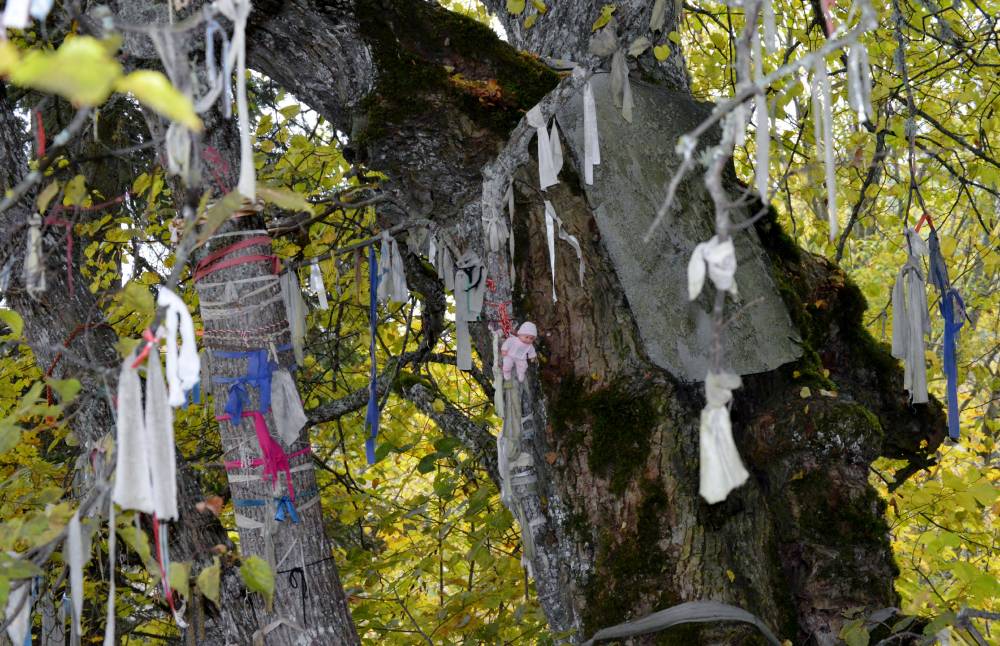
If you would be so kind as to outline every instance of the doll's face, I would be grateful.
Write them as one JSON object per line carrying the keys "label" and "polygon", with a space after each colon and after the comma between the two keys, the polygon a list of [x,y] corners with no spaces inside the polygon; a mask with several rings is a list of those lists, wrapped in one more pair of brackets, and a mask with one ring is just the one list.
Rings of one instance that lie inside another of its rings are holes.
{"label": "doll's face", "polygon": [[532,345],[536,337],[534,335],[526,334],[517,334],[518,338],[524,343],[528,345]]}

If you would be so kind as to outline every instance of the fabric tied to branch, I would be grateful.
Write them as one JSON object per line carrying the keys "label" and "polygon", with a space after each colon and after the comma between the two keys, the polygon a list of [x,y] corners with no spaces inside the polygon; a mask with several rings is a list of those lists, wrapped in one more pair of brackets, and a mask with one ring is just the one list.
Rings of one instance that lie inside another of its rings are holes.
{"label": "fabric tied to branch", "polygon": [[381,259],[378,271],[378,302],[406,302],[409,298],[409,291],[406,281],[404,265],[397,241],[384,230],[381,235]]}
{"label": "fabric tied to branch", "polygon": [[271,378],[271,407],[278,435],[286,445],[291,445],[298,439],[301,430],[306,424],[308,420],[293,378],[288,370],[281,369],[273,371]]}
{"label": "fabric tied to branch", "polygon": [[622,115],[626,122],[632,123],[634,106],[629,77],[629,72],[624,49],[619,49],[612,55],[611,68],[611,88],[612,98],[616,107],[620,108]]}
{"label": "fabric tied to branch", "polygon": [[251,201],[255,199],[255,173],[252,144],[250,138],[250,128],[246,84],[245,28],[251,5],[250,0],[218,0],[217,5],[220,12],[235,24],[231,45],[236,53],[237,95],[237,107],[240,138],[241,160],[238,192]]}
{"label": "fabric tied to branch", "polygon": [[733,439],[728,405],[732,398],[732,390],[740,387],[741,381],[739,376],[728,372],[717,373],[709,372],[705,380],[706,403],[700,418],[700,483],[699,494],[710,504],[714,504],[725,499],[731,491],[747,480],[748,474],[741,460]]}
{"label": "fabric tied to branch", "polygon": [[526,116],[528,124],[536,129],[539,173],[539,186],[543,190],[558,183],[557,172],[555,168],[548,128],[545,117],[541,113],[540,107],[536,105],[528,111]]}
{"label": "fabric tied to branch", "polygon": [[304,365],[304,343],[306,324],[306,309],[302,294],[297,271],[291,270],[281,274],[280,281],[282,298],[290,328],[291,343],[297,365]]}
{"label": "fabric tied to branch", "polygon": [[[177,407],[185,404],[186,400],[185,392],[191,390],[200,381],[200,360],[196,344],[193,320],[184,301],[169,289],[162,287],[158,291],[157,305],[166,309],[164,320],[166,331],[166,373],[169,390],[169,402],[171,406]],[[178,328],[181,335],[182,345],[178,351],[177,338]]]}
{"label": "fabric tied to branch", "polygon": [[552,282],[552,299],[553,303],[557,302],[555,264],[556,264],[555,237],[555,211],[550,201],[544,200],[545,216],[546,238]]}
{"label": "fabric tied to branch", "polygon": [[[597,126],[596,105],[591,82],[588,78],[583,87],[583,118],[584,140],[584,179],[587,185],[593,185],[593,167],[601,163],[599,139]],[[574,75],[584,75],[583,70],[579,67],[574,69]]]}
{"label": "fabric tied to branch", "polygon": [[[251,461],[249,465],[239,461],[232,461],[226,462],[226,469],[263,466],[261,477],[266,481],[270,481],[272,485],[277,485],[281,473],[285,474],[287,488],[290,498],[294,503],[295,495],[291,474],[290,459],[311,452],[309,447],[288,455],[282,447],[271,435],[267,426],[265,416],[259,411],[243,411],[242,418],[253,418],[255,432],[262,456]],[[235,424],[239,424],[239,418],[234,418],[227,414],[216,418],[219,421],[228,421]]]}
{"label": "fabric tied to branch", "polygon": [[376,443],[379,430],[380,412],[378,404],[376,343],[378,288],[379,278],[374,246],[372,244],[369,248],[369,301],[370,345],[370,368],[369,393],[365,421],[366,438],[365,447],[368,464],[373,465],[376,461]]}
{"label": "fabric tied to branch", "polygon": [[825,58],[819,57],[815,62],[811,88],[814,128],[814,139],[817,150],[817,156],[824,158],[825,179],[827,194],[827,202],[826,206],[831,240],[835,239],[839,230],[836,201],[836,183],[834,159],[832,113],[832,93]]}
{"label": "fabric tied to branch", "polygon": [[149,477],[152,483],[153,513],[162,521],[172,521],[178,518],[176,483],[177,479],[172,409],[168,399],[167,390],[162,371],[157,354],[152,354],[147,364],[145,415],[145,430],[149,437],[149,444],[152,450],[149,459]]}
{"label": "fabric tied to branch", "polygon": [[2,19],[3,27],[14,29],[25,29],[30,23],[29,16],[30,4],[30,0],[7,0]]}
{"label": "fabric tied to branch", "polygon": [[718,290],[730,292],[735,298],[738,294],[735,278],[736,266],[735,248],[731,237],[721,242],[717,236],[713,236],[708,242],[698,244],[695,248],[689,261],[688,270],[688,292],[690,301],[696,299],[703,289],[706,273]]}
{"label": "fabric tied to branch", "polygon": [[465,252],[456,264],[454,293],[456,308],[455,316],[456,326],[456,362],[458,369],[467,371],[472,369],[471,339],[468,324],[478,320],[482,311],[486,286],[486,269],[477,252],[470,250]]}
{"label": "fabric tied to branch", "polygon": [[848,91],[850,107],[857,113],[859,121],[863,122],[875,115],[871,105],[871,72],[867,49],[860,41],[849,46],[847,63],[848,77]]}
{"label": "fabric tied to branch", "polygon": [[503,419],[504,413],[503,379],[500,358],[500,339],[502,332],[499,330],[492,330],[492,349],[493,363],[492,367],[494,396],[494,407],[496,415]]}
{"label": "fabric tied to branch", "polygon": [[924,336],[931,329],[923,274],[919,257],[928,253],[926,244],[913,229],[907,227],[905,234],[907,243],[908,257],[898,274],[892,293],[893,321],[892,355],[904,361],[904,387],[909,393],[911,403],[928,403]]}
{"label": "fabric tied to branch", "polygon": [[958,382],[957,367],[957,337],[966,317],[964,303],[958,292],[951,286],[946,264],[942,255],[936,230],[932,228],[928,239],[929,255],[929,279],[940,292],[939,308],[944,322],[943,351],[943,367],[947,381],[948,419],[949,435],[954,441],[960,437],[960,415],[957,391]]}
{"label": "fabric tied to branch", "polygon": [[34,214],[28,219],[29,225],[27,240],[27,246],[23,270],[25,289],[31,297],[37,299],[46,289],[46,280],[42,249],[41,226],[42,220],[38,214]]}
{"label": "fabric tied to branch", "polygon": [[283,522],[287,517],[294,525],[300,522],[298,514],[295,508],[293,500],[288,496],[282,496],[276,500],[277,509],[274,519],[278,522]]}
{"label": "fabric tied to branch", "polygon": [[118,382],[116,427],[117,435],[115,482],[112,498],[124,510],[136,510],[149,514],[153,512],[153,499],[149,460],[154,448],[145,429],[140,380],[137,371],[130,366],[131,360],[126,360],[122,365]]}
{"label": "fabric tied to branch", "polygon": [[69,569],[70,594],[72,603],[72,634],[74,638],[74,643],[78,643],[82,636],[81,625],[83,606],[83,585],[84,543],[79,515],[75,513],[68,524],[66,542],[66,559]]}
{"label": "fabric tied to branch", "polygon": [[[222,359],[247,359],[247,370],[243,376],[236,377],[214,376],[213,381],[219,384],[230,384],[225,411],[232,419],[241,419],[245,409],[251,405],[251,400],[247,385],[257,388],[260,401],[260,410],[265,412],[272,408],[273,379],[278,365],[275,358],[270,355],[271,350],[262,348],[248,351],[212,351],[212,357]],[[287,351],[294,348],[290,343],[273,348],[275,352]]]}
{"label": "fabric tied to branch", "polygon": [[323,278],[322,271],[318,262],[310,264],[310,270],[309,281],[310,289],[316,293],[319,300],[319,306],[321,310],[328,310],[329,308],[326,289]]}

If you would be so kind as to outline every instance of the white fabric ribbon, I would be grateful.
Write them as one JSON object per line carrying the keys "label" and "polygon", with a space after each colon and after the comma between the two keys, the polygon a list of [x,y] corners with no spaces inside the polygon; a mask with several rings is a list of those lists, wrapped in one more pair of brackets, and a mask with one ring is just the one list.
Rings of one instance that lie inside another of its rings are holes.
{"label": "white fabric ribbon", "polygon": [[82,637],[81,628],[81,622],[83,606],[83,575],[84,553],[82,530],[78,512],[71,519],[68,525],[65,550],[69,571],[70,592],[72,608],[72,632],[75,644]]}
{"label": "white fabric ribbon", "polygon": [[764,47],[769,54],[775,53],[778,47],[774,8],[772,0],[763,0],[762,13],[763,17],[764,37]]}
{"label": "white fabric ribbon", "polygon": [[29,16],[30,0],[7,0],[3,15],[2,21],[5,28],[20,29],[26,28],[30,23]]}
{"label": "white fabric ribbon", "polygon": [[931,331],[926,294],[925,281],[919,257],[928,254],[928,246],[913,229],[907,228],[905,232],[909,257],[898,273],[892,292],[893,323],[892,356],[904,360],[904,388],[909,392],[911,403],[924,403],[928,402],[925,350],[925,335]]}
{"label": "white fabric ribbon", "polygon": [[546,229],[546,236],[552,281],[552,299],[554,303],[558,301],[555,284],[556,280],[555,269],[555,221],[556,215],[552,205],[547,199],[544,202],[545,209]]}
{"label": "white fabric ribbon", "polygon": [[831,240],[835,239],[839,230],[836,206],[836,183],[832,127],[832,94],[825,59],[820,56],[815,63],[812,84],[812,106],[814,117],[814,136],[818,157],[821,153],[824,160],[825,178],[827,193],[827,214]]}
{"label": "white fabric ribbon", "polygon": [[[166,308],[164,323],[166,333],[166,367],[170,406],[178,407],[186,402],[185,392],[192,389],[200,380],[200,360],[196,344],[193,320],[184,301],[178,295],[162,286],[158,291],[157,306]],[[178,352],[177,337],[178,329],[180,330],[182,345]]]}
{"label": "white fabric ribbon", "polygon": [[37,20],[42,21],[44,20],[50,12],[53,5],[53,0],[31,0],[30,5],[30,15]]}
{"label": "white fabric ribbon", "polygon": [[377,295],[380,302],[406,302],[409,298],[409,292],[406,280],[404,263],[396,240],[388,232],[382,231],[381,252],[379,271],[379,282]]}
{"label": "white fabric ribbon", "polygon": [[709,372],[705,380],[706,403],[700,418],[700,481],[699,494],[710,504],[714,504],[725,499],[730,491],[741,485],[748,478],[748,474],[741,460],[733,439],[728,404],[732,397],[732,390],[740,387],[741,381],[739,376],[728,372],[717,373]]}
{"label": "white fabric ribbon", "polygon": [[123,510],[137,510],[150,515],[154,509],[149,460],[154,449],[146,432],[143,414],[141,388],[138,372],[130,366],[130,360],[126,360],[121,369],[118,382],[116,427],[117,435],[115,482],[112,498]]}
{"label": "white fabric ribbon", "polygon": [[308,420],[293,378],[288,370],[281,369],[273,371],[271,379],[271,398],[273,417],[278,435],[286,445],[291,445],[298,439],[301,430]]}
{"label": "white fabric ribbon", "polygon": [[559,131],[557,124],[557,120],[553,118],[549,136],[553,169],[556,178],[563,167],[563,153]]}
{"label": "white fabric ribbon", "polygon": [[612,55],[611,68],[611,91],[614,104],[621,109],[622,115],[626,122],[631,123],[633,119],[633,101],[629,78],[629,72],[624,49],[619,49]]}
{"label": "white fabric ribbon", "polygon": [[432,232],[428,237],[428,257],[430,264],[434,267],[436,271],[439,269],[438,264],[438,257],[437,238],[436,233]]}
{"label": "white fabric ribbon", "polygon": [[304,341],[306,324],[305,315],[305,306],[302,295],[297,272],[293,269],[283,273],[280,277],[281,292],[286,311],[286,317],[289,323],[291,341],[297,364],[301,366],[304,362]]}
{"label": "white fabric ribbon", "polygon": [[512,291],[515,283],[515,267],[514,263],[515,253],[515,241],[513,231],[514,226],[515,202],[513,188],[513,181],[507,188],[505,199],[507,203],[510,232],[508,239],[509,247],[510,275],[510,285]]}
{"label": "white fabric ribbon", "polygon": [[875,115],[871,105],[871,74],[869,60],[866,47],[859,42],[850,46],[848,53],[848,88],[849,102],[853,110],[857,113],[859,121],[863,121]]}
{"label": "white fabric ribbon", "polygon": [[[9,592],[4,615],[8,623],[6,632],[13,646],[22,646],[30,632],[30,618],[31,600],[30,595],[31,581],[29,580]],[[16,558],[16,553],[8,552],[9,555]]]}
{"label": "white fabric ribbon", "polygon": [[237,106],[240,137],[241,160],[238,190],[244,197],[251,200],[255,199],[255,172],[252,147],[250,139],[248,102],[247,102],[246,79],[245,30],[248,15],[251,9],[251,2],[247,0],[216,0],[219,11],[235,25],[230,47],[236,54],[237,94]]}
{"label": "white fabric ribbon", "polygon": [[168,401],[167,390],[159,360],[158,353],[151,352],[147,365],[146,393],[144,425],[147,436],[147,444],[151,449],[147,479],[151,481],[153,512],[160,521],[172,521],[178,518],[176,483],[177,479],[172,409]]}
{"label": "white fabric ribbon", "polygon": [[599,139],[597,126],[596,105],[590,80],[584,83],[583,96],[584,157],[584,181],[589,185],[593,185],[593,167],[601,163]]}
{"label": "white fabric ribbon", "polygon": [[[495,329],[492,333],[492,345],[493,363],[492,370],[493,374],[494,400],[495,414],[503,420],[504,414],[503,381],[500,357],[500,341],[501,331]],[[498,449],[502,448],[498,441]]]}
{"label": "white fabric ribbon", "polygon": [[696,299],[703,289],[706,273],[718,290],[730,292],[735,298],[738,294],[735,279],[736,264],[735,249],[731,237],[721,243],[717,236],[713,236],[708,242],[697,244],[688,263],[688,292],[690,301]]}
{"label": "white fabric ribbon", "polygon": [[310,288],[318,295],[320,309],[327,310],[329,307],[326,290],[321,269],[317,261],[310,266],[310,274],[309,278]]}
{"label": "white fabric ribbon", "polygon": [[438,269],[439,275],[443,276],[446,290],[454,290],[455,286],[455,271],[454,262],[451,253],[447,244],[443,243],[441,249],[441,258]]}
{"label": "white fabric ribbon", "polygon": [[526,116],[528,124],[536,129],[537,137],[538,164],[539,174],[539,184],[542,191],[559,182],[552,155],[552,146],[550,141],[548,128],[538,104],[528,111]]}
{"label": "white fabric ribbon", "polygon": [[112,499],[109,504],[109,515],[108,525],[109,529],[108,546],[109,578],[109,589],[107,602],[106,625],[103,646],[116,646],[115,637],[115,579],[114,575],[116,570],[116,526],[115,505]]}
{"label": "white fabric ribbon", "polygon": [[32,298],[38,298],[46,289],[45,268],[43,260],[41,232],[41,217],[36,213],[31,216],[28,221],[29,225],[27,244],[23,273],[25,289]]}

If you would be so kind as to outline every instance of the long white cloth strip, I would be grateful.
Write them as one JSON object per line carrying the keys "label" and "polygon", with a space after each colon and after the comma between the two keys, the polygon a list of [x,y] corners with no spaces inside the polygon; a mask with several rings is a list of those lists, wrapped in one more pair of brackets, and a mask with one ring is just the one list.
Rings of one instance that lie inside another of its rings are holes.
{"label": "long white cloth strip", "polygon": [[699,494],[710,504],[714,504],[725,499],[730,491],[747,481],[748,474],[741,460],[733,439],[728,404],[732,397],[732,390],[741,387],[740,376],[726,372],[719,373],[709,372],[705,380],[706,405],[702,411],[700,421],[700,481]]}
{"label": "long white cloth strip", "polygon": [[115,505],[114,500],[109,500],[109,518],[108,522],[109,532],[108,542],[109,586],[107,605],[106,622],[103,646],[115,646],[115,623],[116,619],[115,610],[115,585],[116,559],[116,524]]}
{"label": "long white cloth strip", "polygon": [[893,322],[892,355],[904,361],[904,387],[909,393],[911,403],[924,403],[928,402],[925,350],[925,335],[931,331],[926,294],[925,281],[919,257],[928,254],[928,246],[913,229],[907,228],[905,232],[908,254],[907,260],[899,271],[892,292]]}
{"label": "long white cloth strip", "polygon": [[696,299],[703,289],[706,273],[718,290],[730,292],[735,298],[738,294],[735,278],[736,265],[735,248],[731,238],[723,242],[719,241],[718,236],[714,236],[707,242],[697,244],[688,263],[688,292],[690,301]]}
{"label": "long white cloth strip", "polygon": [[151,353],[147,365],[145,416],[145,427],[151,452],[149,459],[149,476],[152,486],[153,511],[161,521],[172,521],[178,518],[176,483],[177,479],[172,409],[168,401],[167,391],[157,353]]}
{"label": "long white cloth strip", "polygon": [[378,301],[383,302],[406,302],[409,298],[409,292],[406,280],[404,263],[397,242],[386,230],[381,233],[381,254],[379,270]]}
{"label": "long white cloth strip", "polygon": [[849,102],[853,110],[857,113],[859,121],[864,121],[874,115],[871,104],[871,74],[868,56],[866,47],[860,43],[856,43],[850,46],[848,54],[848,86]]}
{"label": "long white cloth strip", "polygon": [[439,275],[443,276],[446,290],[454,291],[455,285],[455,270],[453,257],[447,244],[442,241],[441,260],[438,267]]}
{"label": "long white cloth strip", "polygon": [[503,381],[500,358],[500,330],[494,330],[492,333],[492,344],[493,364],[492,369],[494,393],[494,402],[495,414],[502,419],[504,415]]}
{"label": "long white cloth strip", "polygon": [[763,0],[763,5],[762,9],[764,33],[764,46],[768,54],[772,54],[776,52],[778,47],[774,8],[772,0]]}
{"label": "long white cloth strip", "polygon": [[596,105],[591,83],[588,79],[583,86],[583,116],[584,138],[584,181],[589,185],[593,185],[593,167],[601,163],[599,138],[597,126]]}
{"label": "long white cloth strip", "polygon": [[2,20],[3,27],[15,29],[25,29],[30,23],[29,16],[30,0],[8,0],[5,7]]}
{"label": "long white cloth strip", "polygon": [[250,0],[216,0],[220,12],[234,23],[234,31],[230,46],[236,53],[237,95],[237,105],[240,139],[241,156],[240,175],[238,186],[239,193],[252,201],[255,197],[255,171],[252,146],[250,141],[249,118],[246,84],[245,28],[251,5]]}
{"label": "long white cloth strip", "polygon": [[278,435],[286,445],[291,445],[299,436],[301,430],[308,420],[293,378],[288,370],[281,369],[273,371],[271,379],[271,400],[273,416]]}
{"label": "long white cloth strip", "polygon": [[548,200],[544,200],[545,213],[546,239],[550,265],[550,269],[552,280],[552,299],[554,303],[558,300],[556,295],[555,254],[555,213],[554,208]]}
{"label": "long white cloth strip", "polygon": [[154,506],[150,476],[149,460],[154,448],[150,443],[145,428],[142,404],[141,384],[137,371],[130,366],[130,358],[122,364],[118,382],[116,427],[117,437],[115,483],[112,498],[123,510],[135,510],[149,514],[153,513]]}
{"label": "long white cloth strip", "polygon": [[[27,637],[30,633],[30,617],[31,601],[30,597],[31,583],[29,579],[16,588],[10,591],[7,600],[4,616],[7,622],[7,627],[6,631],[13,645],[18,646],[25,644]],[[8,554],[12,556],[17,556],[13,553]]]}
{"label": "long white cloth strip", "polygon": [[83,572],[84,552],[82,531],[78,512],[73,515],[68,525],[66,541],[66,558],[69,570],[70,593],[72,605],[72,633],[75,637],[73,643],[78,643],[81,636],[81,624],[83,605]]}
{"label": "long white cloth strip", "polygon": [[612,55],[611,68],[611,91],[614,104],[621,109],[622,115],[626,122],[631,123],[633,119],[633,101],[629,78],[629,72],[624,49],[619,49]]}
{"label": "long white cloth strip", "polygon": [[510,285],[512,291],[515,284],[515,266],[514,262],[515,254],[515,241],[513,232],[514,228],[515,204],[513,188],[513,181],[507,188],[505,198],[507,202],[510,233],[508,238],[509,248],[510,274]]}
{"label": "long white cloth strip", "polygon": [[30,7],[30,11],[31,17],[42,22],[51,11],[53,4],[53,0],[31,0]]}
{"label": "long white cloth strip", "polygon": [[289,323],[291,340],[296,361],[299,366],[304,365],[304,342],[306,323],[306,311],[296,270],[291,270],[282,274],[280,278],[281,291],[286,311],[286,317]]}
{"label": "long white cloth strip", "polygon": [[[194,325],[191,315],[182,299],[169,289],[162,287],[158,291],[157,306],[166,308],[164,323],[166,330],[166,366],[170,405],[176,407],[183,405],[186,401],[185,392],[193,388],[200,378],[200,360],[195,339]],[[182,345],[178,351],[177,339],[178,327],[181,335]]]}
{"label": "long white cloth strip", "polygon": [[[757,117],[755,176],[755,184],[762,201],[766,203],[769,195],[769,166],[770,140],[770,122],[766,92],[761,90],[755,94],[755,101]],[[760,33],[754,32],[751,43],[755,82],[759,82],[763,77],[763,53],[761,49]],[[764,0],[766,6],[770,6],[770,0]]]}
{"label": "long white cloth strip", "polygon": [[430,264],[434,267],[437,272],[438,269],[438,258],[437,237],[435,233],[432,231],[428,237],[428,257]]}
{"label": "long white cloth strip", "polygon": [[563,166],[563,153],[562,146],[556,119],[553,118],[549,135],[550,142],[553,171],[557,178]]}
{"label": "long white cloth strip", "polygon": [[[240,307],[221,307],[205,306],[203,302],[201,309],[201,316],[203,320],[218,320],[243,315],[263,309],[279,302],[283,302],[282,294],[279,292],[264,300],[259,302]],[[269,289],[274,286],[268,286]]]}
{"label": "long white cloth strip", "polygon": [[814,125],[814,136],[817,148],[817,157],[821,152],[824,160],[825,178],[827,193],[827,215],[829,223],[830,239],[835,239],[839,231],[839,226],[836,208],[836,187],[832,127],[832,94],[825,59],[821,57],[815,61],[812,86],[812,102]]}
{"label": "long white cloth strip", "polygon": [[321,310],[328,310],[329,306],[326,289],[319,263],[313,263],[310,267],[310,273],[309,280],[310,288],[317,294],[319,301],[319,306]]}
{"label": "long white cloth strip", "polygon": [[539,186],[543,190],[558,183],[558,178],[553,164],[552,149],[549,137],[547,125],[538,104],[528,111],[526,116],[528,124],[536,129],[539,177]]}
{"label": "long white cloth strip", "polygon": [[31,298],[36,298],[42,294],[46,288],[45,270],[42,251],[41,226],[42,221],[40,216],[36,213],[29,218],[29,228],[27,238],[27,245],[23,273],[25,288]]}
{"label": "long white cloth strip", "polygon": [[582,252],[582,249],[578,240],[576,237],[568,233],[558,215],[555,215],[555,221],[557,225],[558,235],[560,239],[568,243],[574,250],[577,256],[578,262],[578,276],[581,286],[583,285],[585,269]]}

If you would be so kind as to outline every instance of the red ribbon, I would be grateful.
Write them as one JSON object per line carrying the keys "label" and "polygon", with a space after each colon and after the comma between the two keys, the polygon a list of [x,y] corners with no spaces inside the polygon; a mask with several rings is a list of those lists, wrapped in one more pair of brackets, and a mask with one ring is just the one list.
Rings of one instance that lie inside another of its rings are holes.
{"label": "red ribbon", "polygon": [[[285,473],[287,486],[290,500],[294,503],[295,497],[290,468],[290,458],[296,457],[312,452],[310,447],[295,452],[291,454],[286,454],[283,448],[270,434],[263,414],[258,411],[243,411],[242,417],[252,417],[254,421],[255,431],[263,457],[252,460],[247,466],[238,460],[224,462],[226,469],[263,466],[262,479],[271,481],[272,485],[276,484],[281,472]],[[217,421],[232,421],[232,417],[228,414],[216,417]]]}
{"label": "red ribbon", "polygon": [[272,263],[272,273],[277,274],[280,270],[280,261],[276,256],[269,254],[257,254],[240,256],[226,259],[228,255],[248,247],[265,245],[270,246],[271,238],[267,236],[255,236],[230,245],[207,256],[197,263],[193,278],[196,283],[206,276],[217,271],[241,264],[252,262],[266,261]]}

